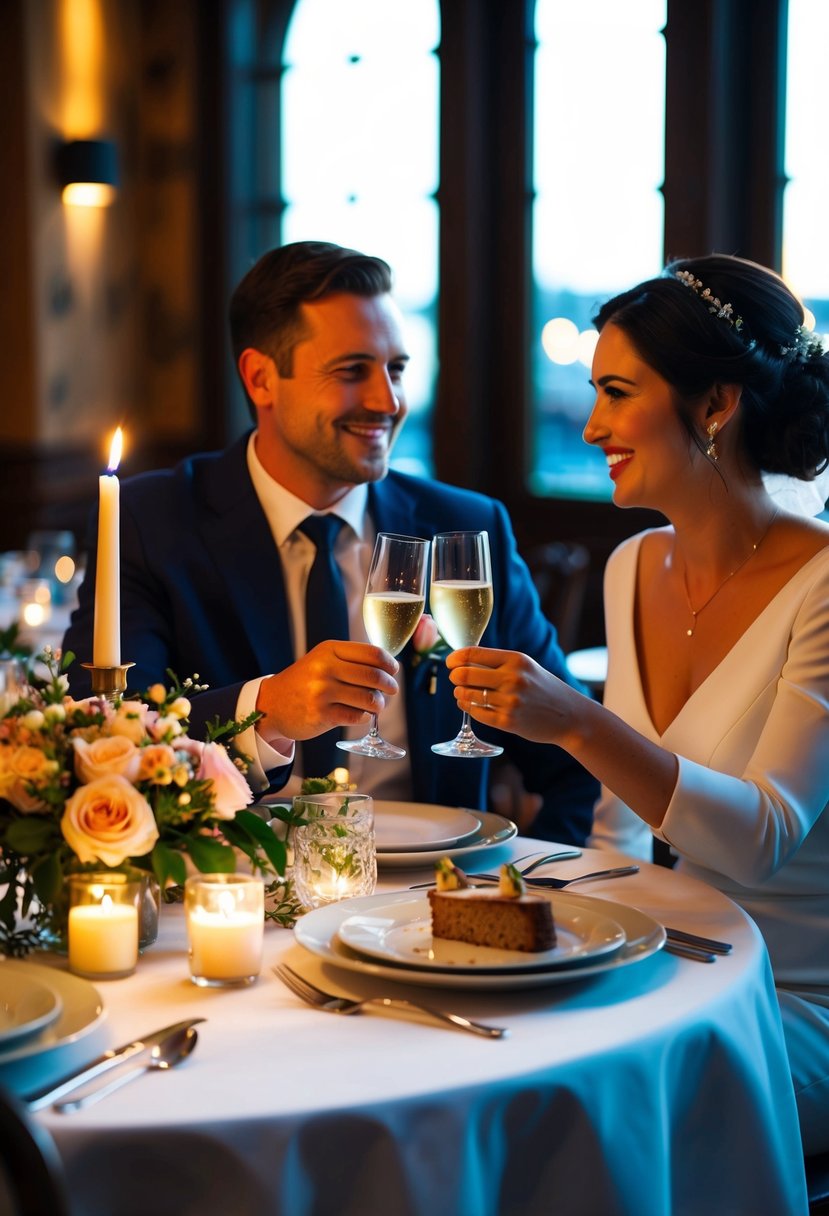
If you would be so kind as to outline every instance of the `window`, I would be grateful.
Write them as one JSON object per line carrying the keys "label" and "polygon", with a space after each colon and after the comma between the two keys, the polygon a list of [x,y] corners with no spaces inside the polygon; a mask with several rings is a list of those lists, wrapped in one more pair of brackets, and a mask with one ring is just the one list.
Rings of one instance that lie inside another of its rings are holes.
{"label": "window", "polygon": [[538,48],[535,58],[532,377],[533,389],[530,488],[535,494],[574,498],[610,498],[611,487],[603,457],[585,446],[581,434],[593,400],[588,378],[596,336],[590,320],[598,304],[616,292],[659,272],[663,262],[663,203],[665,96],[665,43],[666,0],[634,0],[621,6],[616,0],[537,0],[535,25]]}
{"label": "window", "polygon": [[824,0],[789,0],[786,104],[785,171],[788,182],[784,195],[783,218],[783,275],[811,313],[816,331],[829,340],[829,245],[823,236],[829,181],[829,163],[825,150],[826,104],[825,49],[829,42],[829,7]]}
{"label": "window", "polygon": [[329,240],[383,257],[393,268],[396,299],[404,313],[411,360],[406,376],[409,417],[396,445],[392,463],[397,469],[424,474],[431,473],[431,412],[436,374],[436,308],[438,285],[438,206],[435,198],[438,182],[439,66],[436,51],[441,36],[438,0],[297,0],[285,36],[281,93],[281,191],[285,205],[281,225],[282,243],[306,239]]}

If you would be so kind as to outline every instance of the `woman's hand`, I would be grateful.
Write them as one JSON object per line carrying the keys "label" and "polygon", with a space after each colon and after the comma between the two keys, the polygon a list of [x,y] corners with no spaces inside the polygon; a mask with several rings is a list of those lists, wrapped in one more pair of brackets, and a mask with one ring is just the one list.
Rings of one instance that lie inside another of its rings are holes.
{"label": "woman's hand", "polygon": [[576,732],[581,703],[588,700],[522,653],[478,647],[471,647],[454,651],[446,660],[458,705],[479,722],[518,734],[532,741],[554,743],[567,748],[568,737]]}

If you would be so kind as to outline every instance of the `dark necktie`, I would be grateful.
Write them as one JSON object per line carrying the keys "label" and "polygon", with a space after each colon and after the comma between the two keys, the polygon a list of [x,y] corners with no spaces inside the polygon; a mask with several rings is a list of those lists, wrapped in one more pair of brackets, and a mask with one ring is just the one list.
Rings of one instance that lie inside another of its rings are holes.
{"label": "dark necktie", "polygon": [[[309,574],[305,601],[306,623],[306,652],[321,642],[330,639],[349,640],[348,609],[341,572],[334,558],[334,546],[344,521],[334,514],[308,516],[299,526],[299,530],[313,542],[317,552]],[[342,737],[342,728],[337,727],[317,737],[302,742],[302,767],[304,777],[322,777],[328,775],[341,762],[342,754],[336,746],[337,740]]]}

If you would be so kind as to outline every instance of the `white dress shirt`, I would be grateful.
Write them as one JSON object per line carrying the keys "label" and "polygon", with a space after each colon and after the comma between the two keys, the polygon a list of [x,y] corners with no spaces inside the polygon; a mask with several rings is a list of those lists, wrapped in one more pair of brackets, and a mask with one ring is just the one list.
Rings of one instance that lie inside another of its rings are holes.
{"label": "white dress shirt", "polygon": [[[247,462],[254,490],[265,514],[278,551],[282,567],[295,659],[306,653],[305,622],[305,591],[316,551],[312,541],[297,528],[315,510],[278,483],[266,471],[256,455],[254,431],[247,447]],[[336,541],[334,555],[342,574],[348,606],[350,641],[368,641],[362,614],[362,602],[375,539],[375,529],[367,513],[367,485],[358,485],[337,502],[333,513],[346,522]],[[342,752],[342,767],[349,769],[350,781],[362,792],[389,799],[411,798],[411,770],[409,757],[396,761],[371,760],[358,754]],[[237,747],[254,760],[247,776],[254,788],[267,786],[265,772],[295,760],[295,741],[251,728],[237,737]],[[402,667],[396,677],[400,690],[397,695],[389,698],[380,716],[381,735],[389,741],[405,748],[407,735]],[[236,715],[239,720],[254,711],[262,676],[243,685],[237,702]],[[302,776],[297,756],[291,777],[282,792],[286,799],[299,792]],[[345,728],[345,738],[359,738],[367,732],[368,724]]]}

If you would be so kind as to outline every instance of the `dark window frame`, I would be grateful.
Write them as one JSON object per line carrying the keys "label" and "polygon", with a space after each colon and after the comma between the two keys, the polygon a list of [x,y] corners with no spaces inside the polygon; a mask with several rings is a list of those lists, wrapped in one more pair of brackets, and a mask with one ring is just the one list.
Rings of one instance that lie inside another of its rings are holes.
{"label": "dark window frame", "polygon": [[[619,540],[659,520],[652,512],[617,509],[610,504],[547,498],[531,494],[526,482],[531,421],[530,367],[532,198],[532,105],[534,46],[534,0],[442,0],[441,75],[439,374],[434,421],[435,468],[440,479],[488,492],[507,503],[522,549],[551,540],[579,541],[591,551],[591,578],[579,645],[602,642],[601,579],[606,557]],[[779,268],[781,255],[787,0],[668,0],[666,38],[665,254],[671,256],[722,250]],[[270,61],[277,66],[294,0],[224,0],[225,32],[233,9],[241,5],[254,16]],[[225,232],[215,237],[230,245],[229,231],[262,208],[278,216],[283,200],[242,192],[225,177]],[[228,81],[225,162],[231,165],[233,77],[225,60]]]}

